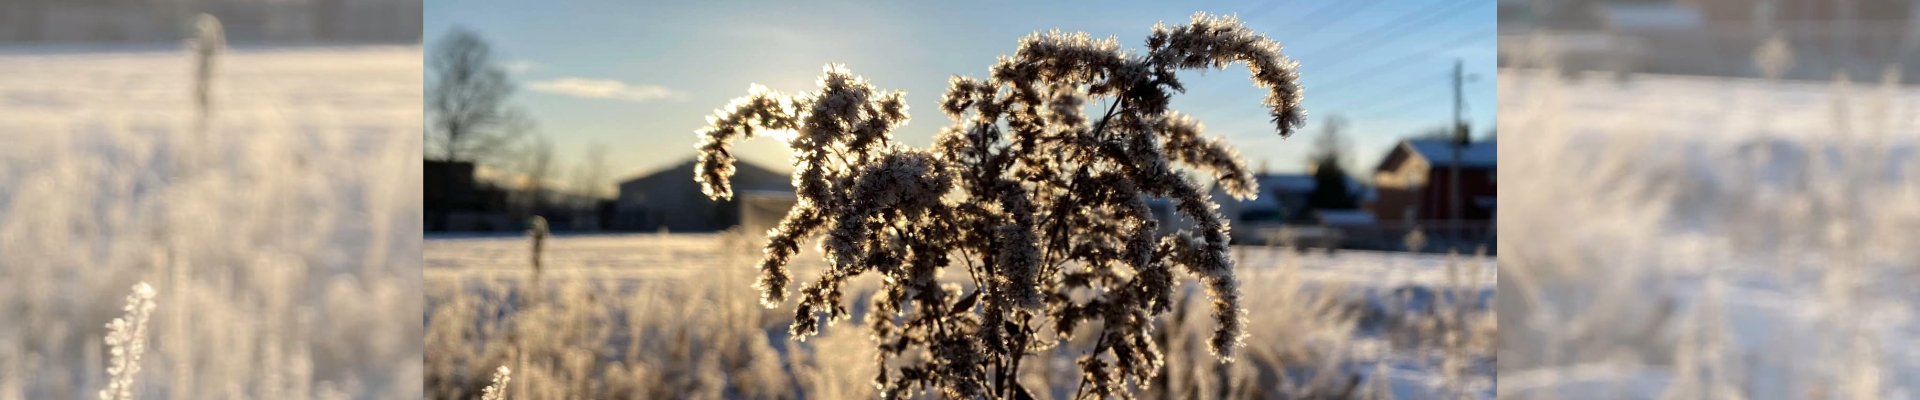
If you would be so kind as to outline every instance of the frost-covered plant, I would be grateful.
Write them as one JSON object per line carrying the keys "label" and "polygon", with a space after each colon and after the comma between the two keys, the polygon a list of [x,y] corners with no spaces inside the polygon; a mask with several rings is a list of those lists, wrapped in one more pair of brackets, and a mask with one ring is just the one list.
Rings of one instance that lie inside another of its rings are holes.
{"label": "frost-covered plant", "polygon": [[[0,380],[0,399],[96,399],[107,384],[110,347],[103,345],[104,324],[124,313],[129,286],[141,279],[167,296],[150,317],[134,396],[173,399],[407,398],[419,396],[422,358],[421,294],[420,139],[398,134],[419,130],[420,116],[384,112],[414,106],[420,97],[397,96],[371,87],[420,86],[418,48],[330,47],[220,57],[221,75],[242,71],[246,86],[229,108],[247,116],[242,127],[216,123],[207,131],[194,131],[193,54],[179,47],[168,57],[109,51],[73,59],[0,57],[0,88],[35,82],[83,82],[55,92],[79,100],[69,107],[0,109],[0,120],[26,123],[6,130],[44,134],[0,134],[0,262],[0,370],[18,373]],[[288,108],[280,100],[292,96],[349,96],[360,101]],[[297,82],[335,77],[365,84],[314,86]]]}
{"label": "frost-covered plant", "polygon": [[505,400],[504,393],[511,378],[511,372],[509,368],[503,365],[498,368],[493,377],[493,383],[484,389],[483,388],[482,400]]}
{"label": "frost-covered plant", "polygon": [[[1791,51],[1777,39],[1759,49],[1756,66],[1766,80],[1719,77],[1653,76],[1627,87],[1588,81],[1568,81],[1555,70],[1500,70],[1501,130],[1525,132],[1506,143],[1522,150],[1503,153],[1498,179],[1510,190],[1503,191],[1501,231],[1526,240],[1499,242],[1499,374],[1501,398],[1899,398],[1920,388],[1920,366],[1911,355],[1919,252],[1911,232],[1920,227],[1920,168],[1914,103],[1920,93],[1887,73],[1877,92],[1856,92],[1843,76],[1830,83],[1778,81],[1792,67]],[[1805,54],[1827,50],[1811,45]]]}
{"label": "frost-covered plant", "polygon": [[105,326],[110,330],[104,341],[111,349],[111,359],[108,368],[109,382],[107,388],[100,391],[100,397],[104,400],[130,400],[134,398],[132,389],[135,377],[140,370],[139,362],[145,350],[146,344],[147,323],[155,305],[154,301],[155,291],[149,284],[143,282],[134,286],[124,309],[126,313],[124,317],[116,318]]}
{"label": "frost-covered plant", "polygon": [[533,268],[536,280],[542,269],[541,257],[544,247],[545,241],[550,234],[546,220],[540,216],[533,216],[530,221],[530,226],[527,232],[532,245],[531,254],[531,264]]}
{"label": "frost-covered plant", "polygon": [[[798,203],[770,235],[757,286],[767,307],[783,304],[791,281],[787,267],[804,239],[820,234],[828,271],[802,287],[791,334],[802,340],[820,331],[821,315],[829,324],[851,318],[841,285],[869,271],[885,276],[885,287],[875,293],[865,319],[879,350],[877,383],[890,398],[916,390],[937,390],[950,397],[1023,397],[1029,393],[1017,380],[1023,356],[1073,338],[1078,327],[1098,327],[1092,350],[1080,359],[1083,393],[1125,396],[1128,382],[1144,386],[1163,362],[1152,338],[1152,317],[1170,310],[1176,265],[1197,276],[1213,299],[1211,351],[1225,361],[1240,344],[1244,317],[1228,245],[1228,226],[1203,186],[1182,176],[1176,165],[1204,172],[1230,195],[1246,198],[1256,193],[1254,176],[1222,138],[1204,139],[1200,122],[1168,109],[1170,96],[1185,89],[1174,72],[1246,63],[1256,84],[1269,90],[1264,102],[1280,135],[1289,136],[1305,121],[1295,63],[1283,57],[1276,42],[1241,25],[1235,17],[1199,14],[1180,27],[1154,26],[1144,55],[1122,49],[1117,41],[1055,31],[1027,35],[1013,55],[1000,57],[987,79],[953,76],[940,107],[954,122],[936,136],[933,149],[912,149],[894,141],[891,131],[909,121],[903,91],[882,92],[839,65],[827,65],[816,92],[787,95],[754,84],[748,95],[717,111],[701,131],[696,179],[710,198],[729,199],[734,168],[730,145],[759,131],[790,131]],[[1171,198],[1196,227],[1162,236],[1146,201],[1150,197]],[[948,266],[960,266],[971,278],[972,288],[936,283]],[[1097,119],[1085,112],[1091,103],[1105,103]]]}
{"label": "frost-covered plant", "polygon": [[216,56],[225,49],[226,45],[222,23],[215,17],[208,14],[198,14],[194,26],[194,38],[187,40],[187,47],[195,56],[196,63],[195,74],[196,81],[195,92],[196,103],[203,118],[207,115],[210,109],[210,101],[211,83]]}

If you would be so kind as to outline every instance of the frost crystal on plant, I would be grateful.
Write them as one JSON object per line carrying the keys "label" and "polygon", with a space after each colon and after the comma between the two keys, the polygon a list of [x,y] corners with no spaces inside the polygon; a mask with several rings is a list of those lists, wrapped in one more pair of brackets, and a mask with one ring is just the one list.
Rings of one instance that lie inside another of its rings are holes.
{"label": "frost crystal on plant", "polygon": [[[1087,327],[1098,339],[1081,364],[1090,394],[1120,393],[1157,375],[1161,361],[1152,333],[1154,315],[1170,311],[1176,266],[1197,277],[1213,300],[1215,331],[1209,348],[1224,361],[1241,342],[1244,317],[1228,244],[1228,226],[1204,186],[1181,174],[1181,167],[1199,171],[1232,196],[1247,198],[1258,192],[1254,178],[1236,152],[1219,138],[1202,138],[1203,124],[1168,109],[1170,95],[1185,91],[1174,71],[1246,64],[1256,85],[1269,89],[1265,101],[1278,133],[1287,137],[1305,121],[1295,63],[1281,56],[1279,44],[1240,25],[1236,18],[1196,14],[1187,26],[1154,26],[1145,55],[1122,50],[1117,40],[1053,31],[1025,36],[1012,56],[1000,56],[987,79],[954,76],[939,108],[952,121],[926,150],[906,148],[890,134],[909,119],[902,91],[883,92],[839,65],[827,65],[814,92],[786,95],[758,86],[708,118],[709,126],[700,130],[695,178],[709,198],[731,198],[732,142],[767,130],[790,131],[797,203],[770,236],[756,286],[768,308],[783,303],[792,280],[787,265],[805,239],[819,235],[828,270],[803,286],[791,331],[800,341],[820,331],[820,323],[851,319],[841,286],[855,276],[872,272],[886,277],[864,318],[879,349],[880,387],[889,397],[932,390],[949,397],[1020,397],[1028,392],[1018,384],[1020,361],[1034,350],[1054,346]],[[1167,197],[1195,227],[1162,236],[1146,198]],[[936,278],[942,269],[963,269],[972,286],[942,286]]]}
{"label": "frost crystal on plant", "polygon": [[511,372],[509,368],[503,365],[498,368],[493,377],[492,384],[483,389],[482,400],[504,400],[507,385],[511,379]]}
{"label": "frost crystal on plant", "polygon": [[146,342],[147,322],[155,306],[154,300],[155,292],[151,286],[144,282],[134,285],[124,308],[125,316],[115,319],[106,325],[109,331],[104,343],[111,347],[111,359],[107,370],[109,377],[108,386],[100,392],[100,397],[105,400],[129,400],[134,398],[132,389],[135,377],[140,370],[139,362],[145,350]]}

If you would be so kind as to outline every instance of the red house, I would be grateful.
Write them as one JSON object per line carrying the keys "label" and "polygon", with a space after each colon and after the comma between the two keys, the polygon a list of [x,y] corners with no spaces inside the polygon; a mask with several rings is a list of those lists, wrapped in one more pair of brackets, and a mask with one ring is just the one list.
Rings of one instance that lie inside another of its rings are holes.
{"label": "red house", "polygon": [[[1497,150],[1495,141],[1471,142],[1461,147],[1458,160],[1454,160],[1454,142],[1448,139],[1410,139],[1399,142],[1374,171],[1374,182],[1378,191],[1377,199],[1368,207],[1381,221],[1444,221],[1457,219],[1467,222],[1488,222],[1495,218]],[[1453,215],[1452,166],[1459,165],[1458,216]]]}

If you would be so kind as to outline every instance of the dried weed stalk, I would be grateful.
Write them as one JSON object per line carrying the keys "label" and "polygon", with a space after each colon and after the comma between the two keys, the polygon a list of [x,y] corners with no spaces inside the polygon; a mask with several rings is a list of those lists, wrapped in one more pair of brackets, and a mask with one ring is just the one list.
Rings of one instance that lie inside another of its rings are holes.
{"label": "dried weed stalk", "polygon": [[482,400],[505,400],[505,394],[507,386],[511,379],[511,370],[506,366],[500,366],[496,370],[493,376],[492,384],[483,389]]}
{"label": "dried weed stalk", "polygon": [[[906,148],[890,135],[909,119],[903,91],[883,92],[839,65],[827,65],[816,92],[787,95],[758,86],[709,118],[710,126],[701,130],[696,178],[711,199],[731,198],[732,142],[765,131],[790,131],[798,203],[770,235],[757,285],[768,308],[783,304],[792,280],[786,267],[804,239],[817,235],[830,269],[801,288],[792,334],[801,341],[827,324],[851,318],[841,287],[851,278],[873,271],[887,282],[872,298],[865,320],[880,350],[877,384],[889,397],[932,389],[950,397],[1025,398],[1029,392],[1017,382],[1022,357],[1072,338],[1080,326],[1098,335],[1091,351],[1081,359],[1081,395],[1128,396],[1128,383],[1143,387],[1163,363],[1151,333],[1151,318],[1171,309],[1175,266],[1197,276],[1213,299],[1211,351],[1225,362],[1241,343],[1244,316],[1228,247],[1228,227],[1204,188],[1176,171],[1176,164],[1204,172],[1230,195],[1249,199],[1257,189],[1252,173],[1223,139],[1201,137],[1202,124],[1167,108],[1171,94],[1185,91],[1175,71],[1247,65],[1256,84],[1269,90],[1264,102],[1280,135],[1289,136],[1305,120],[1295,63],[1282,56],[1278,43],[1243,26],[1234,17],[1200,14],[1181,27],[1154,26],[1145,55],[1122,49],[1117,41],[1055,31],[1024,37],[1014,55],[1000,57],[988,79],[954,76],[940,106],[954,123],[940,131],[931,150]],[[1196,227],[1162,236],[1146,202],[1149,197],[1171,198]],[[970,289],[936,280],[949,265],[964,268],[974,285]],[[1102,109],[1097,117],[1085,113],[1089,105]]]}
{"label": "dried weed stalk", "polygon": [[142,282],[132,287],[132,292],[127,298],[124,317],[116,318],[105,326],[110,330],[104,341],[111,349],[111,359],[107,370],[109,377],[108,386],[100,391],[100,398],[107,400],[130,400],[135,398],[134,381],[141,369],[140,361],[146,349],[148,327],[147,323],[155,306],[155,291],[149,284]]}

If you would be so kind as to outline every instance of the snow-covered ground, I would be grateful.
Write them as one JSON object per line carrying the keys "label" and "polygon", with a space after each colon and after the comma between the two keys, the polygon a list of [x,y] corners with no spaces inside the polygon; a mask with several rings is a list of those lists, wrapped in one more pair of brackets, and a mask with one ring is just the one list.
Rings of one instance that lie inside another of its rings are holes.
{"label": "snow-covered ground", "polygon": [[420,394],[420,264],[421,50],[410,46],[239,48],[221,55],[213,80],[213,110],[205,132],[197,128],[192,58],[176,45],[133,47],[0,47],[0,233],[0,399],[88,398],[106,386],[110,350],[103,341],[108,322],[119,316],[132,285],[147,281],[155,290],[155,307],[132,393],[143,399],[261,398],[417,398]]}
{"label": "snow-covered ground", "polygon": [[1746,79],[1641,75],[1622,81],[1596,75],[1571,81],[1533,70],[1504,70],[1500,73],[1502,192],[1499,301],[1501,398],[1603,398],[1898,399],[1920,394],[1920,272],[1920,191],[1920,88],[1864,82],[1780,83]]}
{"label": "snow-covered ground", "polygon": [[[513,362],[515,390],[529,398],[553,398],[561,395],[618,397],[636,393],[692,397],[764,398],[774,393],[820,398],[871,397],[872,347],[856,322],[830,327],[823,336],[799,344],[785,340],[792,309],[763,310],[751,285],[759,252],[752,238],[735,234],[643,234],[559,236],[546,243],[542,289],[553,293],[544,307],[521,307],[523,289],[531,277],[528,239],[510,236],[432,236],[423,247],[428,303],[428,389],[431,398],[474,392],[496,366]],[[1493,397],[1493,333],[1497,328],[1489,306],[1496,277],[1491,258],[1351,251],[1301,254],[1280,248],[1242,247],[1235,249],[1246,305],[1252,312],[1248,356],[1222,369],[1200,344],[1210,332],[1206,326],[1170,315],[1160,328],[1170,333],[1168,383],[1186,393],[1213,393],[1226,398],[1265,398],[1280,373],[1291,379],[1327,379],[1337,387],[1356,374],[1362,378],[1359,393],[1374,393],[1377,385],[1390,385],[1395,398],[1434,398],[1456,389],[1484,399]],[[1070,394],[1078,380],[1071,350],[1059,350],[1048,365],[1022,378],[1056,390],[1041,395],[1049,399]],[[1466,320],[1466,329],[1442,328],[1432,314],[1411,310],[1428,305]],[[795,258],[798,271],[820,268],[819,255],[809,252]],[[871,279],[858,281],[851,291],[871,290]],[[507,338],[536,343],[516,350]],[[533,360],[512,362],[515,350]],[[1460,339],[1449,347],[1442,331]],[[582,341],[606,346],[581,348]]]}

